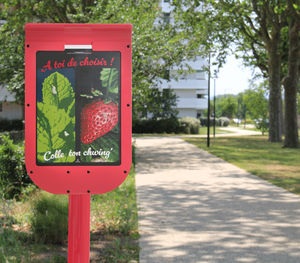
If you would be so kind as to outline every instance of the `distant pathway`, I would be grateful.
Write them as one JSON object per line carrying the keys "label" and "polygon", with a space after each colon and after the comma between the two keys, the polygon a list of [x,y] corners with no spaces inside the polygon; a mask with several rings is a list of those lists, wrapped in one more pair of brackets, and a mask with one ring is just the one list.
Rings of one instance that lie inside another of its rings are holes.
{"label": "distant pathway", "polygon": [[247,135],[245,136],[254,135],[259,135],[263,134],[259,131],[251,130],[244,129],[239,127],[235,127],[229,126],[231,127],[227,127],[221,128],[225,131],[233,132],[228,134],[229,135],[234,135],[232,134],[236,135],[241,135],[239,136]]}
{"label": "distant pathway", "polygon": [[[224,137],[241,136],[246,136],[257,135],[261,135],[262,133],[258,131],[253,130],[249,130],[237,127],[233,127],[232,126],[228,127],[221,128],[219,129],[224,131],[224,133],[222,133],[216,134],[216,137]],[[187,135],[177,136],[180,137],[200,137],[204,138],[208,136],[206,134],[204,135]],[[212,132],[210,135],[211,139],[213,136]],[[206,127],[203,128],[207,129]],[[225,132],[228,131],[228,133]],[[201,129],[203,129],[202,127]]]}
{"label": "distant pathway", "polygon": [[139,230],[141,235],[140,242],[141,249],[140,256],[140,263],[166,263],[171,262],[194,263],[200,262],[237,263],[251,262],[272,263],[300,263],[300,198],[257,177],[249,174],[242,170],[178,138],[168,137],[160,138],[137,138],[137,161],[136,174],[137,194],[139,210]]}

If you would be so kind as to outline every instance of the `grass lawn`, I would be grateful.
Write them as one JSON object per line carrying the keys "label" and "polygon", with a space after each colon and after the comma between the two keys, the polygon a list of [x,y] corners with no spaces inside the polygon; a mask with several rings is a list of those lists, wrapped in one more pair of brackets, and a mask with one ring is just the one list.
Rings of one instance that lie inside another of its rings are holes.
{"label": "grass lawn", "polygon": [[[91,236],[90,263],[106,262],[117,263],[138,262],[139,256],[138,235],[138,226],[135,185],[135,176],[134,169],[131,169],[130,173],[126,180],[120,187],[109,193],[101,195],[92,195],[91,202]],[[67,262],[67,238],[63,245],[45,244],[34,240],[31,230],[31,222],[33,201],[38,199],[46,193],[37,188],[20,201],[10,200],[4,200],[0,201],[0,262],[9,262],[58,263],[62,263]],[[56,196],[56,198],[61,198],[64,202],[68,202],[67,196]],[[49,194],[50,198],[55,196]]]}
{"label": "grass lawn", "polygon": [[211,141],[211,148],[206,148],[206,138],[186,138],[185,140],[227,161],[236,165],[245,170],[289,191],[294,193],[300,195],[300,149],[294,149],[282,148],[282,143],[272,143],[268,142],[268,138],[265,136],[249,136],[247,137],[232,137],[216,138]]}

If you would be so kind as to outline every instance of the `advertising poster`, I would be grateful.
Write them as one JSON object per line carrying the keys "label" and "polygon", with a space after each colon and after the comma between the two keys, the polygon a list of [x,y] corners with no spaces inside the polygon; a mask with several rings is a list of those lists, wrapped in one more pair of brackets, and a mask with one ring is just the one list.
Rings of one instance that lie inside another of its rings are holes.
{"label": "advertising poster", "polygon": [[121,59],[120,52],[112,51],[72,50],[64,51],[37,51],[36,56],[36,123],[37,127],[36,140],[36,159],[37,165],[119,165],[121,160],[120,123],[120,90],[120,71]]}

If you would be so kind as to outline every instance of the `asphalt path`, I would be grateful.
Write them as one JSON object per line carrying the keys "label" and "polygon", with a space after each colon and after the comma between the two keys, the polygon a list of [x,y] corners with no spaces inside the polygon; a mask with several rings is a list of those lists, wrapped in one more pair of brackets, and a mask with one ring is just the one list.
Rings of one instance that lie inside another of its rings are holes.
{"label": "asphalt path", "polygon": [[136,175],[137,197],[139,210],[140,252],[140,263],[153,263],[182,262],[186,263],[209,262],[231,263],[240,262],[285,263],[300,263],[300,197],[290,193],[240,169],[176,137],[136,138]]}

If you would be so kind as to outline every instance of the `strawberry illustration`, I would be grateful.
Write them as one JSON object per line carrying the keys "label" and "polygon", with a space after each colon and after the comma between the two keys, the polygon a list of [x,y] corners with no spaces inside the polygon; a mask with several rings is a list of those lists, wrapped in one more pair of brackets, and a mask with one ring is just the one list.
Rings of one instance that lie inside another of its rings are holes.
{"label": "strawberry illustration", "polygon": [[114,128],[114,127],[118,122],[118,105],[113,102],[106,103],[102,100],[96,100],[91,103],[86,105],[82,108],[81,117],[81,139],[82,143],[87,144],[92,142],[96,139],[104,135]]}

